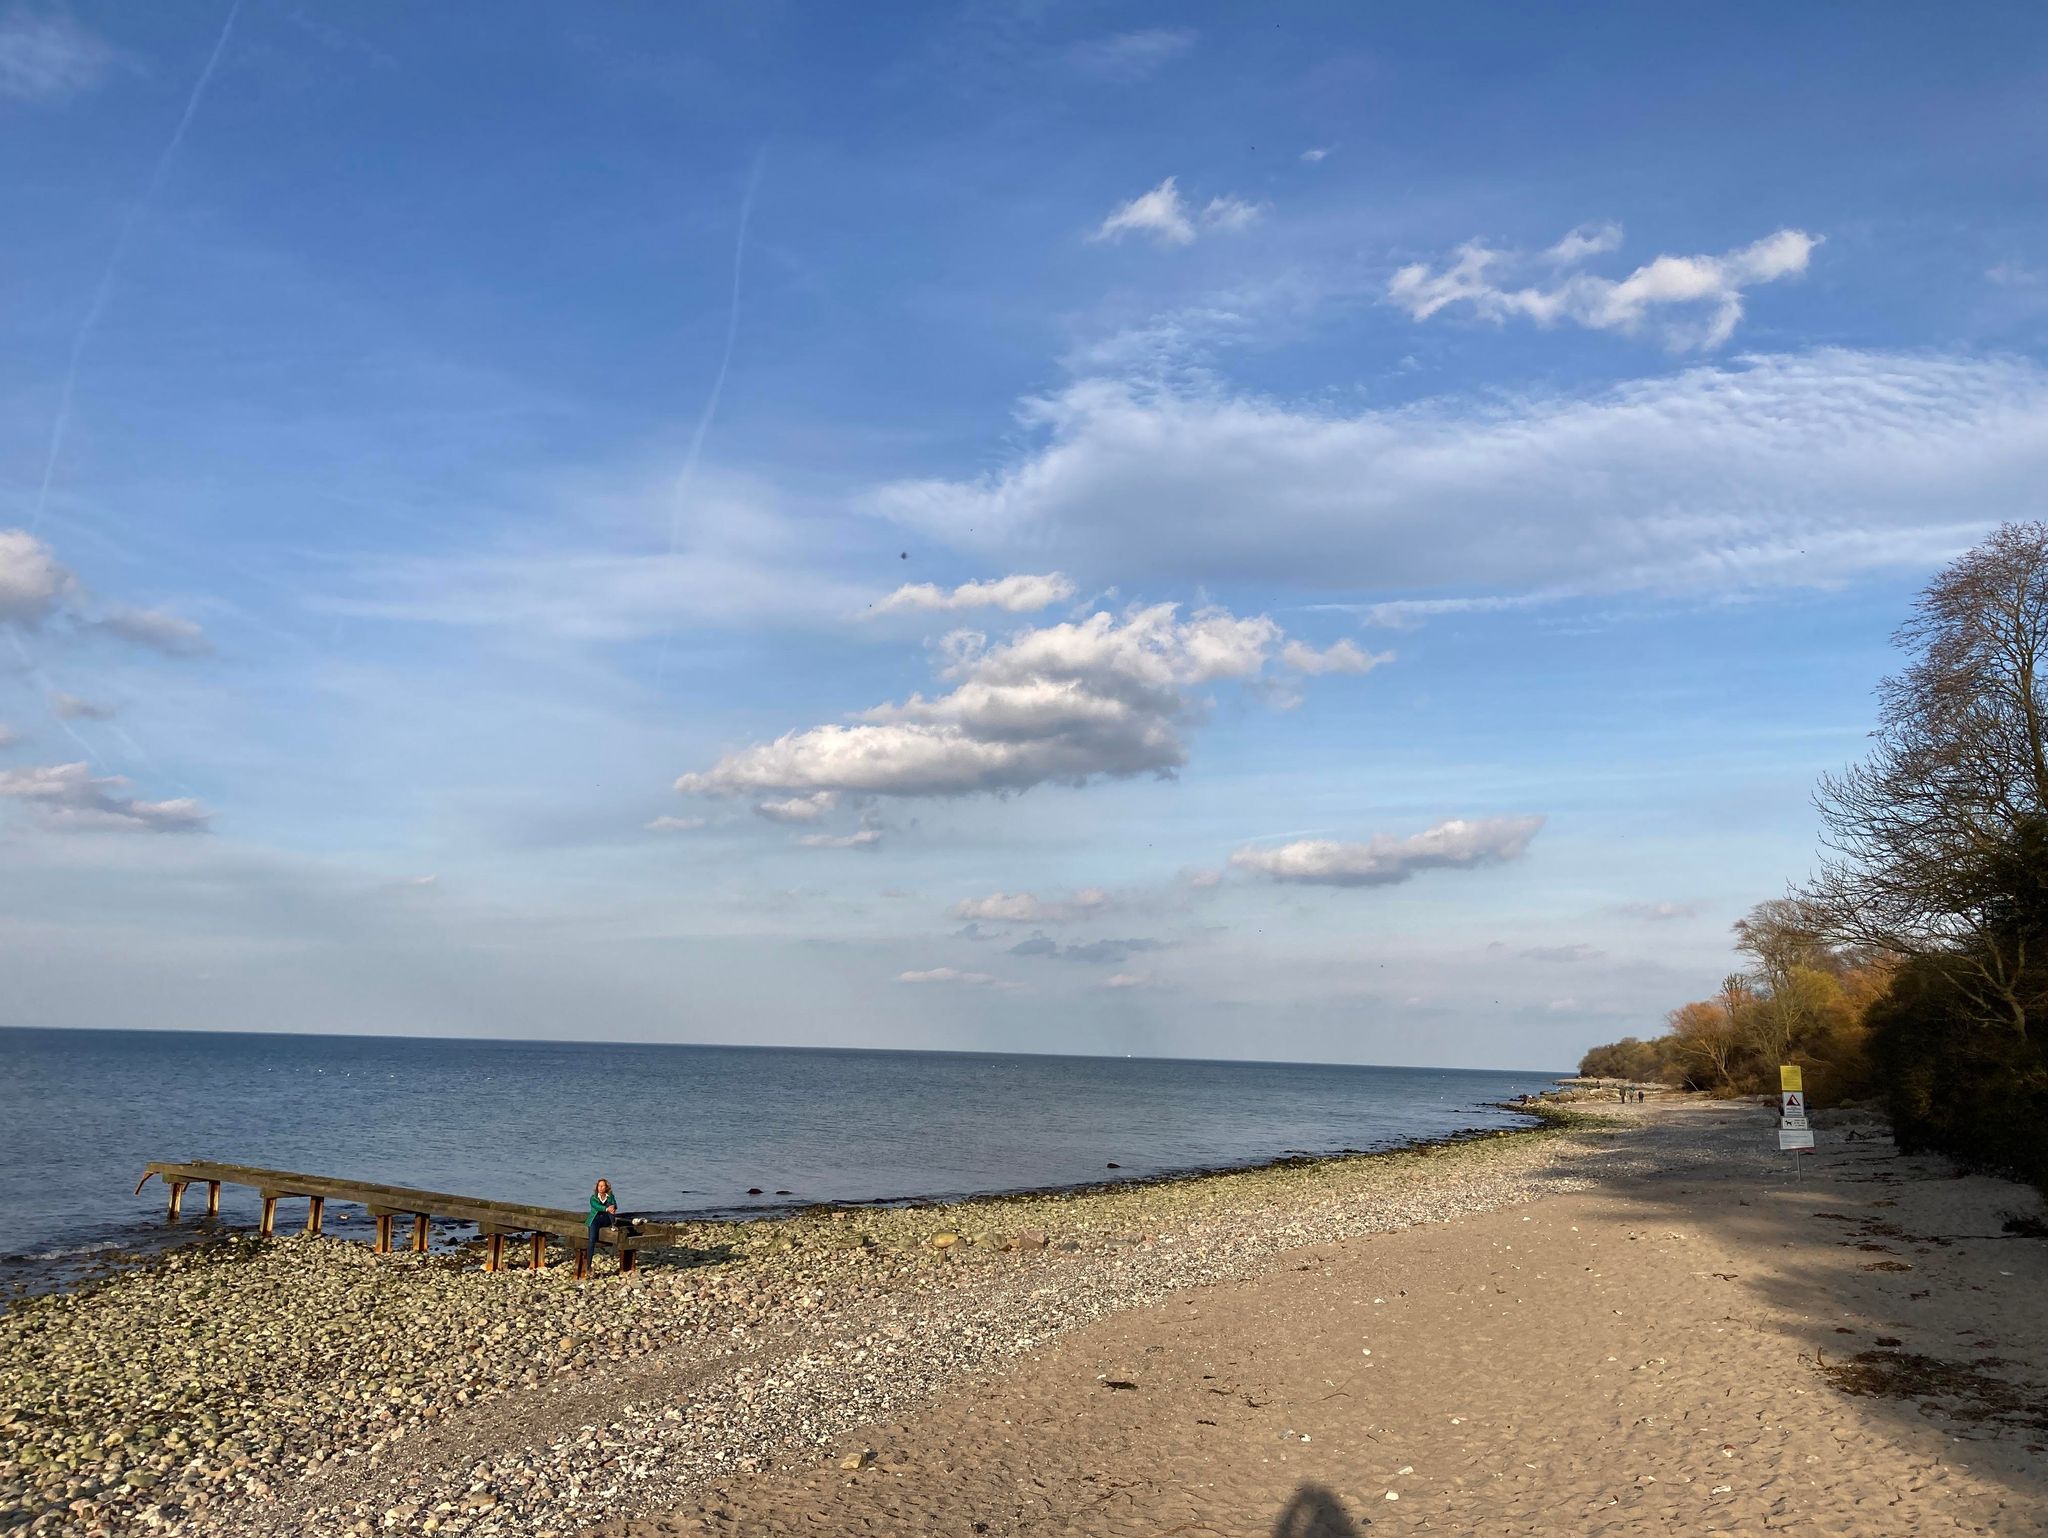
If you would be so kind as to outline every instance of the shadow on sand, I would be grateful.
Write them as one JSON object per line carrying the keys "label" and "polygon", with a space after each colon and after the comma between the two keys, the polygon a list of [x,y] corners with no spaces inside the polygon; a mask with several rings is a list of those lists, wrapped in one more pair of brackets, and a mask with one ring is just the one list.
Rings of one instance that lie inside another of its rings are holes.
{"label": "shadow on sand", "polygon": [[1272,1538],[1361,1538],[1361,1529],[1348,1514],[1337,1496],[1323,1487],[1310,1483],[1302,1483],[1296,1490],[1272,1527]]}

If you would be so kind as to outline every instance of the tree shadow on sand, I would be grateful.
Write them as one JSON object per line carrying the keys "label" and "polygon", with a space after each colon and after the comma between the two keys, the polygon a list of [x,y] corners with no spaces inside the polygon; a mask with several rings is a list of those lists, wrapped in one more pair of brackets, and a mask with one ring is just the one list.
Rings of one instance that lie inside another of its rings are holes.
{"label": "tree shadow on sand", "polygon": [[1333,1493],[1318,1485],[1305,1483],[1298,1487],[1274,1524],[1271,1538],[1361,1538],[1360,1528]]}

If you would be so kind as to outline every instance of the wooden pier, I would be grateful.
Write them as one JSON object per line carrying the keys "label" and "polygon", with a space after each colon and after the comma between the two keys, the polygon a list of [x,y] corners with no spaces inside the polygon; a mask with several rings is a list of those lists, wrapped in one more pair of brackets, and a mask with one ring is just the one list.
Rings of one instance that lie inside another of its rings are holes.
{"label": "wooden pier", "polygon": [[[431,1217],[473,1222],[486,1243],[485,1270],[495,1272],[504,1266],[506,1239],[527,1239],[530,1270],[545,1267],[547,1238],[559,1238],[574,1255],[576,1279],[587,1278],[591,1265],[587,1216],[573,1210],[503,1202],[441,1192],[231,1164],[197,1161],[149,1163],[135,1191],[139,1194],[150,1178],[161,1178],[168,1191],[168,1218],[178,1220],[188,1186],[206,1186],[206,1217],[217,1217],[222,1184],[255,1188],[261,1199],[260,1233],[269,1238],[275,1231],[277,1202],[302,1198],[308,1203],[305,1232],[321,1233],[327,1200],[361,1204],[376,1222],[375,1252],[391,1253],[397,1220],[410,1218],[409,1250],[425,1252]],[[677,1226],[631,1220],[599,1227],[598,1243],[616,1248],[622,1274],[634,1271],[640,1249],[681,1244]]]}

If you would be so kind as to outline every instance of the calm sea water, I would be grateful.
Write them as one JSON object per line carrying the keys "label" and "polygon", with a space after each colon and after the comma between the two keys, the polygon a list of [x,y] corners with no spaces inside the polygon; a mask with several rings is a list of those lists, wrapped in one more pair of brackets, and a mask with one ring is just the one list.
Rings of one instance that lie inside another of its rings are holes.
{"label": "calm sea water", "polygon": [[[580,1208],[597,1174],[610,1177],[627,1210],[660,1215],[746,1216],[816,1202],[888,1201],[1052,1187],[1262,1162],[1289,1154],[1376,1149],[1523,1120],[1490,1104],[1547,1086],[1550,1074],[1053,1056],[146,1032],[0,1030],[0,1282],[28,1286],[101,1253],[158,1248],[170,1237],[160,1185],[131,1194],[149,1159],[213,1159]],[[231,1225],[255,1221],[255,1194],[223,1189],[223,1218]]]}

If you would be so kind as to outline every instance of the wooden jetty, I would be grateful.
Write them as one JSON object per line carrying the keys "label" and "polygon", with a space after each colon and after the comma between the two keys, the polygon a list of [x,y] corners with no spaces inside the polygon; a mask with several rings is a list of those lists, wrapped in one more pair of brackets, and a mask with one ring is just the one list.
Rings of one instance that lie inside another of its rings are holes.
{"label": "wooden jetty", "polygon": [[[179,1219],[187,1186],[206,1185],[206,1217],[218,1216],[220,1187],[225,1184],[254,1188],[262,1199],[260,1231],[267,1238],[275,1232],[277,1202],[288,1199],[307,1200],[306,1233],[322,1232],[325,1202],[333,1200],[361,1204],[376,1221],[375,1252],[391,1253],[396,1220],[411,1218],[410,1250],[426,1251],[429,1219],[437,1217],[474,1223],[486,1242],[485,1270],[496,1271],[503,1267],[507,1238],[528,1240],[530,1270],[544,1268],[547,1238],[560,1238],[574,1255],[576,1279],[590,1275],[591,1257],[587,1216],[574,1210],[504,1202],[391,1185],[223,1163],[195,1161],[149,1163],[135,1190],[138,1195],[151,1178],[161,1178],[168,1190],[168,1218]],[[632,1220],[599,1226],[598,1241],[616,1248],[622,1274],[636,1269],[638,1250],[682,1243],[677,1226]]]}

